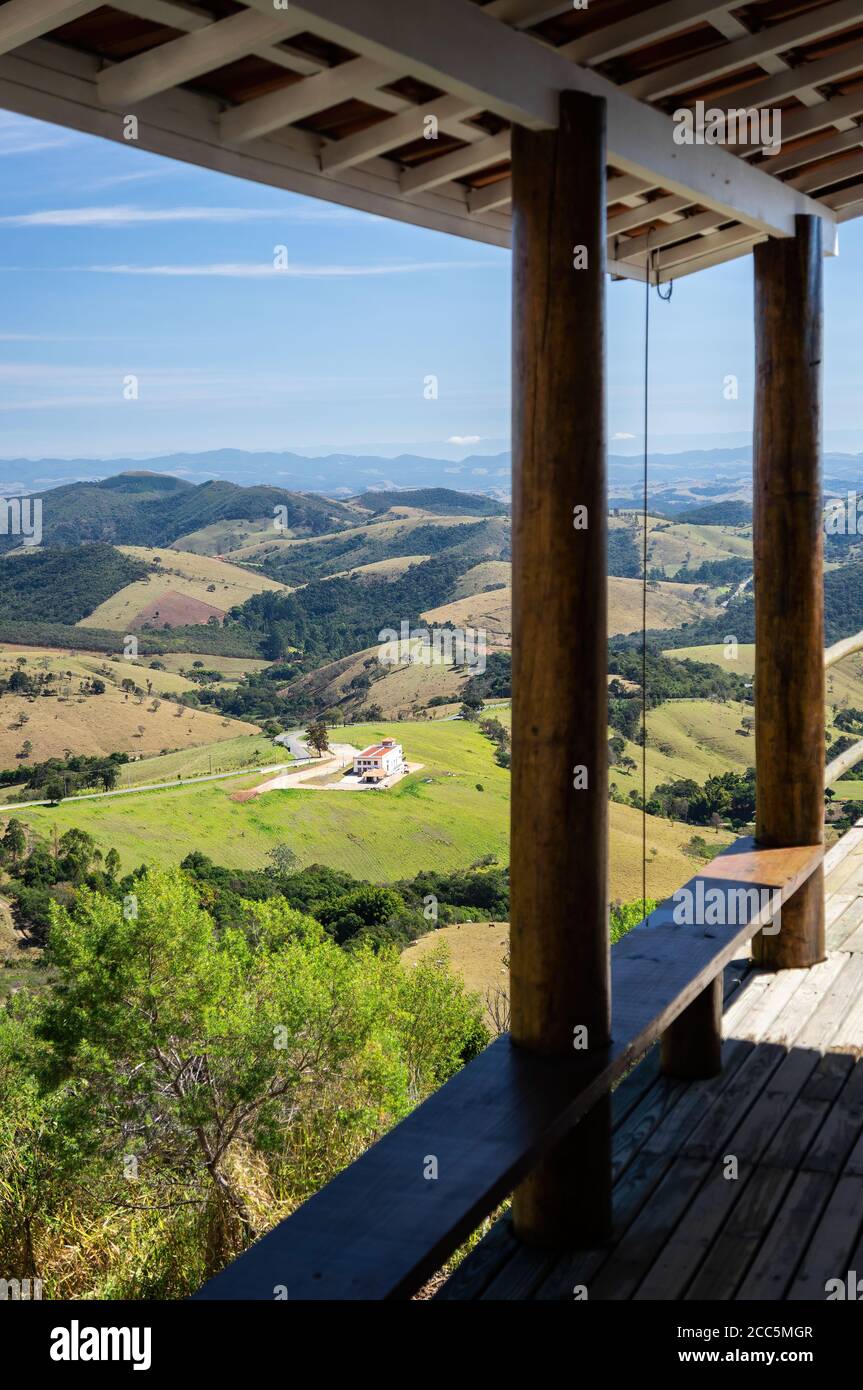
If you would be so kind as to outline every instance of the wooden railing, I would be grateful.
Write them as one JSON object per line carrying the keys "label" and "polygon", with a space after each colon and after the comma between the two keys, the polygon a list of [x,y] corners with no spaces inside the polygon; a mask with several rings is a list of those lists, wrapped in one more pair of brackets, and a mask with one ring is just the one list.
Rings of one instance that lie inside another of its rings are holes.
{"label": "wooden railing", "polygon": [[334,1180],[201,1289],[198,1299],[387,1299],[408,1297],[421,1286],[550,1150],[560,1143],[637,1060],[661,1037],[664,1071],[688,1079],[718,1071],[723,969],[757,931],[776,925],[776,914],[823,862],[822,845],[764,850],[749,839],[739,839],[611,949],[613,1017],[612,1042],[598,1054],[573,1052],[571,1059],[542,1056],[516,1045],[504,1034]]}
{"label": "wooden railing", "polygon": [[[863,740],[859,740],[828,764],[825,770],[825,788],[829,788],[847,772],[863,760]],[[863,651],[863,631],[835,643],[825,650],[825,670],[850,655]]]}

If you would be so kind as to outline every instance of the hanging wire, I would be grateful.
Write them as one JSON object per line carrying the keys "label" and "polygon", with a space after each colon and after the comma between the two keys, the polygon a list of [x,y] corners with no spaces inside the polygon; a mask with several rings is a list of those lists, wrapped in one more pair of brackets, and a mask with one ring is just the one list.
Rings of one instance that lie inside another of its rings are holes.
{"label": "hanging wire", "polygon": [[648,248],[645,275],[644,338],[643,425],[643,506],[642,523],[643,527],[642,566],[642,917],[647,918],[647,725],[647,578],[648,552],[648,473],[649,371],[650,287],[653,256]]}
{"label": "hanging wire", "polygon": [[661,290],[656,269],[656,251],[650,252],[648,232],[648,248],[645,272],[643,407],[643,504],[642,517],[643,533],[642,556],[642,800],[642,917],[647,918],[647,700],[647,615],[648,571],[648,477],[650,294],[652,277],[659,298],[664,302],[670,301],[673,293],[673,281],[669,282],[666,293]]}

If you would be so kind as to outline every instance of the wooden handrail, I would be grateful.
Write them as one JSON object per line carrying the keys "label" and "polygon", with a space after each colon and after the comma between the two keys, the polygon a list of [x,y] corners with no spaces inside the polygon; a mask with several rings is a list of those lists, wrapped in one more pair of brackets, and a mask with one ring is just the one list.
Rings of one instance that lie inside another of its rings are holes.
{"label": "wooden handrail", "polygon": [[[597,1051],[575,1051],[567,1058],[545,1056],[514,1045],[504,1034],[330,1183],[196,1293],[196,1299],[300,1300],[405,1298],[413,1294],[534,1166],[549,1153],[662,1035],[681,1024],[730,961],[814,873],[824,858],[822,845],[764,850],[748,838],[735,843],[612,948],[613,1041]],[[724,902],[728,925],[705,923],[704,903]],[[695,911],[695,926],[679,919],[687,901]]]}
{"label": "wooden handrail", "polygon": [[[825,772],[825,788],[829,788],[846,772],[863,760],[863,740],[859,740],[827,765]],[[835,643],[826,649],[824,654],[825,670],[846,657],[863,650],[863,630]]]}
{"label": "wooden handrail", "polygon": [[840,779],[842,775],[863,760],[863,740],[858,740],[852,745],[828,764],[825,770],[825,789]]}
{"label": "wooden handrail", "polygon": [[846,657],[857,652],[863,651],[863,631],[841,640],[833,644],[824,651],[825,669],[830,667]]}

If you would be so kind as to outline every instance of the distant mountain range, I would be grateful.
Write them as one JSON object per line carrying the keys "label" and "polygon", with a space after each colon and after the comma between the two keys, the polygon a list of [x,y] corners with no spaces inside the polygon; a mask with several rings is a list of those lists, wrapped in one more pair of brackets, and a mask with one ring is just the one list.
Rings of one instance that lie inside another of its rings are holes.
{"label": "distant mountain range", "polygon": [[[170,477],[192,485],[237,485],[244,488],[266,485],[272,489],[343,500],[360,494],[441,488],[484,495],[506,503],[511,497],[511,453],[469,456],[460,461],[407,454],[394,458],[337,453],[311,458],[288,452],[249,452],[226,448],[201,454],[180,453],[143,460],[119,459],[13,459],[0,462],[0,497],[45,492],[133,473]],[[670,515],[714,501],[751,501],[751,448],[744,446],[648,455],[648,489],[652,511]],[[610,505],[628,507],[641,505],[643,490],[643,460],[637,456],[609,456]],[[824,453],[825,492],[839,495],[859,484],[863,492],[863,454]]]}

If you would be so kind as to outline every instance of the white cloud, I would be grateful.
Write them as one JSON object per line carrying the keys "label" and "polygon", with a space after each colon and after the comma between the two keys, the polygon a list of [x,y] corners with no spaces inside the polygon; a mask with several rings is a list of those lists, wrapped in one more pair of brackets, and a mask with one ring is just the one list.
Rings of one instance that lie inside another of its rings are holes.
{"label": "white cloud", "polygon": [[195,265],[169,265],[135,266],[125,264],[95,265],[85,268],[98,273],[174,277],[263,278],[334,278],[380,276],[482,268],[486,268],[490,262],[438,262],[388,263],[360,265],[293,265],[280,269],[268,262],[217,263]]}
{"label": "white cloud", "polygon": [[612,434],[612,440],[624,440],[633,439],[637,436],[628,432],[621,432],[619,431]]}
{"label": "white cloud", "polygon": [[476,468],[472,470],[472,476],[484,476],[488,474],[489,470],[485,468]]}
{"label": "white cloud", "polygon": [[66,146],[74,142],[75,136],[46,123],[24,118],[8,112],[0,112],[0,156],[5,155],[13,156]]}
{"label": "white cloud", "polygon": [[239,208],[196,206],[149,209],[128,205],[114,205],[43,210],[0,217],[0,223],[12,226],[35,226],[64,228],[133,226],[154,223],[186,223],[190,222],[229,223],[273,218],[276,214],[271,211]]}
{"label": "white cloud", "polygon": [[459,467],[453,467],[451,468],[446,468],[443,470],[445,474],[459,474],[464,470]]}
{"label": "white cloud", "polygon": [[472,445],[480,442],[482,437],[478,435],[467,435],[461,436],[456,435],[449,437],[446,441],[447,444],[459,446]]}

